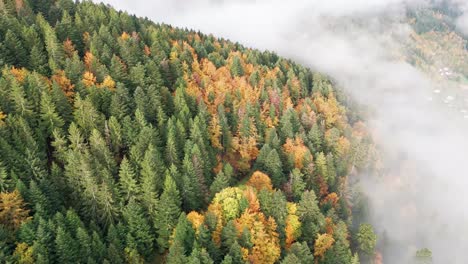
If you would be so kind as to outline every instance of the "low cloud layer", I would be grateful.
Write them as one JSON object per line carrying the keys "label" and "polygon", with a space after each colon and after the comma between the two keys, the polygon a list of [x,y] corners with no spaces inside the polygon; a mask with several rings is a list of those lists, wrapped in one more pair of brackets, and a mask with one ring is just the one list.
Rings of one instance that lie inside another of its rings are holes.
{"label": "low cloud layer", "polygon": [[[326,1],[288,0],[197,0],[185,1],[105,0],[116,8],[142,16],[146,16],[154,21],[190,28],[230,39],[255,48],[272,50],[331,76],[349,93],[361,103],[369,106],[375,110],[375,115],[369,123],[377,139],[389,153],[387,163],[393,165],[388,176],[381,178],[371,177],[362,181],[365,191],[369,196],[373,206],[371,218],[381,233],[385,232],[389,250],[385,263],[402,263],[419,248],[428,247],[433,251],[435,263],[465,263],[468,258],[468,237],[464,236],[468,230],[468,196],[465,189],[468,185],[468,122],[460,115],[426,98],[433,97],[434,84],[419,70],[396,58],[403,42],[409,40],[410,27],[401,22],[407,6],[425,5],[427,1],[393,0],[330,0]],[[468,34],[468,4],[466,14],[458,19],[459,28]]]}

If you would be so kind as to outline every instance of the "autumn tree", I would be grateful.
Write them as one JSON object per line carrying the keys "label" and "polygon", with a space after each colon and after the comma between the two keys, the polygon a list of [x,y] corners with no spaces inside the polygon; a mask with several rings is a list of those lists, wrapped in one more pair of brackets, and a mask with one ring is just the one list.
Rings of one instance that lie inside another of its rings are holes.
{"label": "autumn tree", "polygon": [[261,172],[257,171],[256,172],[255,171],[247,182],[246,185],[254,187],[255,189],[259,191],[263,189],[270,190],[272,190],[273,189],[270,178],[265,174]]}
{"label": "autumn tree", "polygon": [[317,238],[314,245],[315,252],[314,253],[315,256],[322,259],[327,251],[328,250],[330,249],[335,241],[333,237],[331,235],[327,234],[319,234],[317,237]]}
{"label": "autumn tree", "polygon": [[25,208],[25,203],[18,190],[17,189],[12,192],[0,192],[0,223],[10,230],[14,231],[18,229],[21,224],[32,218],[29,215],[29,210]]}

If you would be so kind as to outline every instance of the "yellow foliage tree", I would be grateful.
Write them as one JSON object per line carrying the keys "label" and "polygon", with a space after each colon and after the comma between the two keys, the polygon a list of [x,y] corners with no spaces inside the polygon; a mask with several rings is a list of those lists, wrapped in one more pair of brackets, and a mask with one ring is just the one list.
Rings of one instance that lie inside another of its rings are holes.
{"label": "yellow foliage tree", "polygon": [[315,242],[314,249],[315,249],[314,256],[323,259],[324,255],[325,255],[326,251],[330,249],[335,241],[332,235],[325,233],[327,234],[319,234]]}
{"label": "yellow foliage tree", "polygon": [[86,71],[83,76],[83,77],[82,81],[86,87],[88,87],[92,86],[96,84],[96,78],[92,72]]}
{"label": "yellow foliage tree", "polygon": [[288,250],[290,247],[296,240],[301,234],[301,223],[298,216],[296,215],[297,209],[297,205],[294,203],[287,202],[288,215],[286,219],[286,225],[285,229],[286,237],[285,245]]}
{"label": "yellow foliage tree", "polygon": [[193,227],[196,231],[198,234],[198,228],[203,224],[204,220],[204,215],[201,214],[195,211],[191,211],[187,216],[187,219],[192,223]]}
{"label": "yellow foliage tree", "polygon": [[129,39],[130,37],[130,36],[127,32],[123,32],[120,37],[121,39],[125,41]]}
{"label": "yellow foliage tree", "polygon": [[18,261],[19,264],[33,264],[35,263],[33,255],[33,248],[28,246],[28,244],[23,242],[23,243],[18,243],[14,252],[14,255]]}
{"label": "yellow foliage tree", "polygon": [[100,86],[101,87],[106,88],[112,91],[115,90],[116,83],[115,82],[112,78],[111,76],[107,75],[104,79]]}
{"label": "yellow foliage tree", "polygon": [[4,125],[4,120],[5,120],[7,116],[4,112],[0,111],[0,126]]}
{"label": "yellow foliage tree", "polygon": [[18,190],[11,192],[4,192],[0,193],[0,223],[6,227],[11,230],[17,230],[21,225],[23,223],[29,220],[32,217],[29,217],[29,210],[25,208],[25,204]]}
{"label": "yellow foliage tree", "polygon": [[214,115],[211,120],[209,128],[210,138],[213,147],[214,147],[221,150],[223,149],[223,146],[221,144],[220,138],[221,136],[221,127],[219,124],[218,116],[216,115]]}
{"label": "yellow foliage tree", "polygon": [[340,128],[343,126],[344,120],[343,121],[344,115],[343,117],[344,110],[342,106],[338,102],[332,92],[328,95],[328,99],[326,99],[322,96],[318,96],[313,100],[319,112],[325,117],[325,121],[327,128],[330,128],[336,126]]}
{"label": "yellow foliage tree", "polygon": [[277,226],[275,221],[271,216],[267,220],[262,212],[251,212],[250,210],[246,210],[235,222],[236,227],[239,233],[246,228],[251,232],[251,241],[253,245],[252,249],[249,251],[248,260],[250,263],[267,264],[274,264],[279,258],[281,253],[278,235],[276,231]]}

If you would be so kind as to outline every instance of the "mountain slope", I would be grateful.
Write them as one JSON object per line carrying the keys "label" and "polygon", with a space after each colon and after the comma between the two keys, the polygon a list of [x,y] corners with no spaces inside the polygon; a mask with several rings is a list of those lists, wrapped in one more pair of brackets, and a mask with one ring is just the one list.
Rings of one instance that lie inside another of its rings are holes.
{"label": "mountain slope", "polygon": [[0,63],[3,68],[0,81],[0,258],[6,262],[35,263],[183,263],[189,261],[196,263],[298,263],[358,263],[356,252],[364,261],[373,257],[376,239],[371,226],[362,224],[363,204],[352,201],[347,179],[352,172],[371,169],[374,146],[358,113],[326,77],[271,53],[249,49],[225,40],[140,19],[105,6],[85,2],[76,4],[69,0],[20,1],[0,0]]}

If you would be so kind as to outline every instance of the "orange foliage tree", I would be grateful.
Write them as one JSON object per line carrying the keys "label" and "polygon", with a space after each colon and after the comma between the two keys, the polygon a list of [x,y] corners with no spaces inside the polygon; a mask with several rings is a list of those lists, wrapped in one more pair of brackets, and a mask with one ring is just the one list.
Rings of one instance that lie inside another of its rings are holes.
{"label": "orange foliage tree", "polygon": [[271,180],[268,175],[265,174],[259,171],[255,171],[252,175],[250,179],[247,181],[246,185],[250,186],[254,188],[259,191],[262,189],[273,190]]}
{"label": "orange foliage tree", "polygon": [[305,161],[307,160],[311,161],[312,160],[312,156],[309,150],[304,144],[302,139],[296,136],[295,140],[288,138],[283,146],[284,151],[288,154],[289,154],[292,161],[295,167],[299,169],[303,169]]}
{"label": "orange foliage tree", "polygon": [[63,43],[63,48],[65,53],[68,58],[72,58],[75,51],[75,48],[72,42],[68,37]]}
{"label": "orange foliage tree", "polygon": [[19,83],[23,83],[26,76],[28,72],[25,68],[18,68],[12,67],[10,71],[11,73],[14,77]]}
{"label": "orange foliage tree", "polygon": [[75,94],[74,90],[74,86],[71,82],[66,76],[64,71],[62,70],[58,70],[51,78],[52,81],[56,83],[60,87],[67,97],[69,101],[73,100],[73,98]]}

